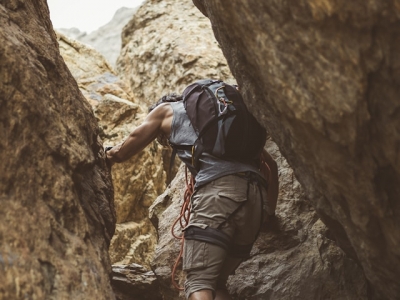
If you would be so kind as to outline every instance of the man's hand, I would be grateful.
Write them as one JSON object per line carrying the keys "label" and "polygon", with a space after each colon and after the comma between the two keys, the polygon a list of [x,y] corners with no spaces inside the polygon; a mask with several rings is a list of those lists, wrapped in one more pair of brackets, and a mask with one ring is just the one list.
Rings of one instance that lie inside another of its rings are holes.
{"label": "man's hand", "polygon": [[104,149],[105,153],[106,164],[109,169],[111,169],[111,168],[114,163],[112,160],[112,158],[108,153],[108,151],[112,149],[114,147],[110,146],[106,146]]}
{"label": "man's hand", "polygon": [[123,142],[106,151],[107,158],[111,166],[115,163],[120,163],[125,161],[142,150],[159,135],[162,133],[166,136],[170,135],[171,126],[173,115],[173,111],[171,105],[167,103],[165,103],[158,106],[150,112],[141,125],[135,128]]}

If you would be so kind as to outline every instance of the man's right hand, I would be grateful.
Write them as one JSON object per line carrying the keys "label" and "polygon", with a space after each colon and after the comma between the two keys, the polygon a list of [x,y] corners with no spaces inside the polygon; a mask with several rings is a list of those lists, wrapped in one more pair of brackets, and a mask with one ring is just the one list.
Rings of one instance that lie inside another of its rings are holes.
{"label": "man's right hand", "polygon": [[110,170],[111,168],[114,163],[112,160],[112,157],[109,155],[108,151],[112,149],[114,147],[110,146],[106,146],[104,149],[105,153],[105,157],[107,166]]}

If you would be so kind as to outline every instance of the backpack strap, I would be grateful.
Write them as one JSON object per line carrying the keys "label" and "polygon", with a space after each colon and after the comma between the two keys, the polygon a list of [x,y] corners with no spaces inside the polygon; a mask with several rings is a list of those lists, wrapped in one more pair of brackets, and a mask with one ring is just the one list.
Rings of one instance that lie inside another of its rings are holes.
{"label": "backpack strap", "polygon": [[172,181],[171,175],[172,177],[172,170],[174,165],[175,159],[177,152],[177,148],[173,147],[172,150],[171,156],[170,160],[168,177],[171,178],[171,181]]}
{"label": "backpack strap", "polygon": [[[195,168],[198,172],[200,167],[199,165],[199,161],[200,157],[205,150],[205,148],[201,140],[203,136],[211,126],[223,119],[228,117],[233,119],[236,115],[236,111],[230,111],[229,115],[225,115],[225,114],[221,115],[217,118],[210,120],[210,122],[206,124],[199,134],[193,146],[192,153],[192,164],[194,168]],[[219,132],[221,132],[220,129]]]}
{"label": "backpack strap", "polygon": [[[169,143],[172,149],[171,158],[170,157],[169,173],[169,177],[171,177],[172,173],[172,169],[174,165],[176,156],[178,150],[190,150],[190,152],[193,148],[193,146],[191,145],[177,145],[170,143]],[[193,158],[192,159],[193,161]]]}

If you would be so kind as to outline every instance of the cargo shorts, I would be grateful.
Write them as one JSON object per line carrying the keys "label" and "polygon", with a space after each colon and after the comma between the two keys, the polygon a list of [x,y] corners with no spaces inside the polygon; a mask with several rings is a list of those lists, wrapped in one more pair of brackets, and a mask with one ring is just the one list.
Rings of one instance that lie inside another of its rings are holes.
{"label": "cargo shorts", "polygon": [[[266,195],[266,189],[257,182],[234,175],[228,175],[215,180],[202,187],[193,194],[191,212],[189,223],[185,230],[194,226],[204,229],[208,227],[220,230],[230,237],[232,245],[243,246],[250,245],[250,249],[257,238],[262,220],[263,208],[263,199]],[[185,292],[187,299],[194,292],[207,289],[215,293],[216,289],[224,288],[229,275],[233,273],[244,259],[233,255],[230,251],[211,243],[202,241],[185,239],[183,258],[183,269],[186,273]]]}

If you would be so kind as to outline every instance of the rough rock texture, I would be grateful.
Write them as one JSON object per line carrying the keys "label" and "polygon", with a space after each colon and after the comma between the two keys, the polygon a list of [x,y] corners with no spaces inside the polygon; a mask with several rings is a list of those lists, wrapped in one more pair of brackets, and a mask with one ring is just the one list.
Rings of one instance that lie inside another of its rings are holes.
{"label": "rough rock texture", "polygon": [[[114,187],[115,207],[117,214],[117,226],[110,247],[110,254],[111,262],[123,264],[138,263],[149,266],[156,240],[156,232],[148,217],[148,208],[155,198],[164,191],[166,178],[162,162],[162,148],[154,142],[142,152],[125,163],[114,165],[112,172]],[[61,53],[69,68],[76,80],[83,94],[91,104],[102,131],[101,135],[105,145],[116,145],[125,139],[134,128],[142,122],[145,115],[144,110],[139,104],[135,103],[130,89],[112,70],[102,55],[92,48],[59,34],[58,39]]]}
{"label": "rough rock texture", "polygon": [[398,1],[377,1],[308,0],[295,2],[275,1],[230,1],[229,7],[222,1],[193,0],[195,4],[210,18],[216,36],[235,76],[253,110],[269,129],[272,136],[294,170],[312,204],[346,253],[358,259],[378,299],[398,299],[400,292],[399,278],[400,274],[400,153],[400,67],[400,5]]}
{"label": "rough rock texture", "polygon": [[65,28],[56,29],[66,35],[87,45],[91,46],[102,54],[113,67],[115,67],[117,59],[120,53],[121,47],[121,35],[123,27],[131,20],[137,8],[129,8],[123,7],[117,10],[111,21],[98,29],[88,34],[85,33],[76,28],[65,29]]}
{"label": "rough rock texture", "polygon": [[[112,170],[117,218],[117,227],[110,246],[110,256],[112,263],[120,263],[125,264],[136,263],[149,265],[156,242],[156,233],[148,218],[148,208],[156,197],[164,191],[166,178],[162,162],[162,148],[155,142],[139,154],[133,157],[125,163],[115,165]],[[61,53],[70,70],[77,81],[81,91],[92,105],[102,131],[101,136],[105,145],[115,145],[124,140],[135,127],[141,123],[146,113],[137,103],[133,103],[133,96],[130,89],[112,70],[105,60],[103,56],[93,49],[59,34],[58,39]]]}
{"label": "rough rock texture", "polygon": [[111,267],[107,249],[115,227],[115,214],[110,176],[106,168],[97,123],[89,105],[82,96],[76,83],[60,55],[56,38],[49,17],[48,7],[44,0],[27,1],[0,1],[0,203],[0,299],[114,299],[109,278]]}
{"label": "rough rock texture", "polygon": [[116,97],[130,101],[134,101],[130,88],[116,75],[112,68],[101,54],[96,50],[66,36],[59,33],[57,35],[60,51],[67,65],[77,82],[82,93],[92,106],[95,106],[105,98]]}
{"label": "rough rock texture", "polygon": [[162,300],[157,279],[154,273],[145,269],[141,266],[136,264],[132,264],[128,265],[114,265],[112,269],[112,285],[116,293],[116,300],[133,300],[137,299],[146,300]]}
{"label": "rough rock texture", "polygon": [[[265,224],[251,254],[251,258],[242,264],[234,276],[230,277],[228,288],[234,299],[367,299],[367,284],[361,268],[338,248],[335,242],[331,240],[330,232],[317,216],[314,210],[308,202],[299,184],[284,158],[280,154],[275,143],[267,142],[268,150],[278,162],[280,178],[280,192],[277,213],[277,219],[273,222]],[[156,249],[153,269],[160,282],[162,292],[165,299],[179,299],[183,297],[171,286],[171,269],[175,260],[178,255],[180,242],[174,239],[170,233],[171,225],[179,213],[185,187],[183,167],[172,183],[170,188],[156,200],[150,211],[152,222],[158,227],[159,239]],[[183,275],[178,271],[176,279],[183,285]]]}
{"label": "rough rock texture", "polygon": [[134,17],[126,26],[122,34],[122,47],[121,54],[117,62],[117,70],[130,83],[135,99],[141,103],[152,104],[164,94],[174,92],[181,93],[186,85],[197,79],[204,78],[220,78],[234,83],[225,59],[214,38],[208,19],[203,16],[189,0],[180,1],[176,0],[163,1],[159,0],[148,0],[143,3],[136,13]]}

